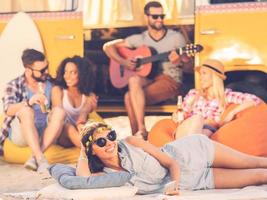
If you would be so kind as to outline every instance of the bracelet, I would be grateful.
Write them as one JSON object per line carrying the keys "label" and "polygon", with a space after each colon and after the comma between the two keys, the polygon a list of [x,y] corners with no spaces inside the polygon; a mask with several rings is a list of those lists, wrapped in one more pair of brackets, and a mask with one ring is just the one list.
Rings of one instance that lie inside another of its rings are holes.
{"label": "bracelet", "polygon": [[80,155],[78,160],[80,160],[78,161],[84,160],[88,161],[88,158],[86,156]]}

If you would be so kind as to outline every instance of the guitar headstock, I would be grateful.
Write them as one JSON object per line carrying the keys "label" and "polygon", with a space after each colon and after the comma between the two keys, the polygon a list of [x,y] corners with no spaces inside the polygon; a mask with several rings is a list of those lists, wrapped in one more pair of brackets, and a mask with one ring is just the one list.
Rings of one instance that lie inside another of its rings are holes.
{"label": "guitar headstock", "polygon": [[179,53],[180,55],[185,54],[190,57],[190,56],[194,56],[197,53],[202,51],[203,50],[203,46],[199,44],[194,44],[190,43],[192,44],[187,44],[186,46],[181,48],[180,50],[179,48]]}

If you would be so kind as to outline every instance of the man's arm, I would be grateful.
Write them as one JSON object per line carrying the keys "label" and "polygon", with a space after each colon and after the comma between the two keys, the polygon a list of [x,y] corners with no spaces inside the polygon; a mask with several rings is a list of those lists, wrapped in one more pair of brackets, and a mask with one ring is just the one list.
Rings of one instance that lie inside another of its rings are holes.
{"label": "man's arm", "polygon": [[6,90],[5,97],[3,98],[5,113],[9,116],[15,116],[16,114],[22,107],[27,106],[31,107],[31,106],[35,104],[39,105],[46,101],[47,99],[45,95],[45,94],[39,92],[34,94],[30,99],[20,100],[16,95],[17,90],[14,89],[14,86],[10,85],[9,85]]}
{"label": "man's arm", "polygon": [[107,55],[109,57],[117,61],[118,62],[119,62],[123,59],[120,55],[117,50],[118,47],[127,47],[127,45],[125,41],[126,40],[121,39],[117,39],[115,40],[114,40],[107,42],[103,45],[103,50]]}
{"label": "man's arm", "polygon": [[9,105],[6,111],[6,114],[9,116],[15,116],[16,114],[22,107],[27,106],[27,101],[22,101],[22,102],[11,104]]}
{"label": "man's arm", "polygon": [[6,112],[7,116],[15,116],[18,111],[25,106],[32,107],[34,103],[35,104],[41,105],[40,104],[40,103],[45,101],[46,98],[45,95],[41,94],[35,94],[35,95],[31,97],[31,98],[17,103],[13,103],[8,105],[5,114]]}
{"label": "man's arm", "polygon": [[15,116],[18,111],[25,106],[30,106],[33,104],[30,104],[28,100],[21,100],[17,97],[16,93],[18,93],[18,89],[15,85],[14,82],[10,82],[6,87],[5,92],[5,94],[3,98],[3,102],[4,110],[7,116]]}
{"label": "man's arm", "polygon": [[122,57],[119,53],[117,49],[120,47],[125,47],[130,48],[130,46],[126,40],[121,39],[117,39],[117,40],[110,41],[106,43],[103,45],[103,49],[107,56],[112,59],[116,61],[125,67],[126,67],[129,69],[134,70],[136,65],[136,63],[134,59],[126,59]]}

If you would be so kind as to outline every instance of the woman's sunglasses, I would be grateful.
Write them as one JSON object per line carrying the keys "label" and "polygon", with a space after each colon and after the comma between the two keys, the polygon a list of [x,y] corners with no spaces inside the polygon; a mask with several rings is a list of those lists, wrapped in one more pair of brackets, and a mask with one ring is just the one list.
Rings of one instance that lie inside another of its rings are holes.
{"label": "woman's sunglasses", "polygon": [[107,141],[107,139],[110,141],[115,141],[117,137],[117,135],[115,131],[113,130],[109,132],[106,137],[101,137],[95,140],[94,143],[100,147],[104,147],[106,145]]}
{"label": "woman's sunglasses", "polygon": [[162,20],[164,19],[165,15],[163,14],[148,14],[148,16],[151,16],[153,20],[155,20],[159,18]]}

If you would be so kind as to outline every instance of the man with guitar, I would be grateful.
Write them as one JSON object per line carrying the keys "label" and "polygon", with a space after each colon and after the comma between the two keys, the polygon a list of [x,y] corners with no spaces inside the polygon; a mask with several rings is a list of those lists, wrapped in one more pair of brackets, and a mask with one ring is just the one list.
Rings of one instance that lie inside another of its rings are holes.
{"label": "man with guitar", "polygon": [[[189,64],[190,59],[184,54],[180,56],[175,50],[181,47],[185,46],[186,42],[182,34],[172,30],[167,29],[164,25],[163,20],[165,16],[164,14],[162,5],[156,1],[151,1],[144,6],[144,11],[147,22],[147,30],[140,34],[136,34],[123,39],[114,40],[106,43],[103,48],[106,54],[113,60],[118,63],[118,67],[115,73],[119,73],[118,78],[123,79],[124,73],[129,72],[130,77],[126,79],[129,89],[124,98],[125,105],[127,110],[133,135],[146,138],[147,134],[144,119],[145,111],[145,105],[152,105],[175,97],[181,92],[182,74],[181,64],[184,63]],[[139,70],[141,71],[142,67],[139,68],[138,59],[140,56],[135,57],[131,56],[127,56],[127,53],[122,53],[119,48],[138,48],[144,46],[144,45],[155,49],[159,54],[163,52],[169,52],[166,59],[160,60],[155,68],[152,69],[154,76],[145,77],[138,74]],[[109,73],[113,73],[112,69]],[[115,84],[116,79],[114,81]]]}

